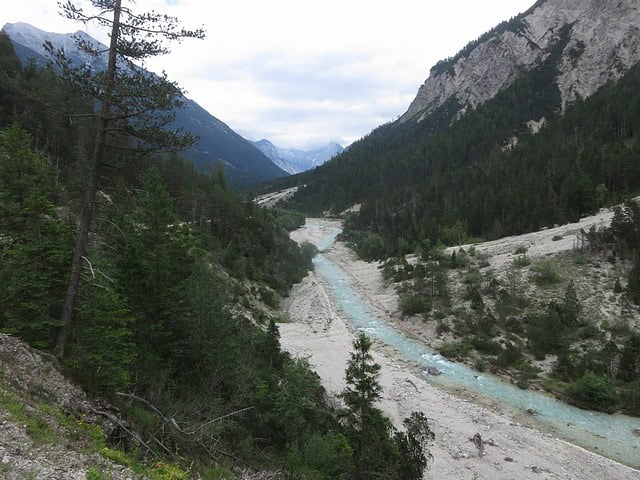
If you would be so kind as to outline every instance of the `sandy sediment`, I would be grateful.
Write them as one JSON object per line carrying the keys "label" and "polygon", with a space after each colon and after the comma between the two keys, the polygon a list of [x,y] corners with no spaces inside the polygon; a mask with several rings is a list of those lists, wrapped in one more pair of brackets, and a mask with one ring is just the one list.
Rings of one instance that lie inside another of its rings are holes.
{"label": "sandy sediment", "polygon": [[[374,359],[382,366],[380,380],[384,392],[380,407],[398,428],[412,411],[421,411],[426,414],[437,438],[431,451],[435,460],[425,478],[444,479],[509,479],[640,480],[640,472],[521,424],[506,415],[441,390],[422,379],[413,368],[394,356],[393,352],[381,345],[374,345]],[[292,322],[280,324],[282,347],[295,356],[306,357],[321,379],[329,394],[334,398],[344,387],[344,372],[354,336],[340,310],[331,297],[330,288],[319,275],[312,272],[299,284],[294,287],[284,309]],[[323,254],[347,273],[354,290],[369,303],[375,313],[384,319],[397,315],[397,296],[393,288],[385,285],[377,265],[361,261],[343,244],[338,242]],[[338,222],[327,220],[309,220],[315,227],[299,229],[291,235],[297,241],[316,241],[338,226]],[[480,457],[471,439],[476,433],[480,433],[485,442],[484,455]]]}

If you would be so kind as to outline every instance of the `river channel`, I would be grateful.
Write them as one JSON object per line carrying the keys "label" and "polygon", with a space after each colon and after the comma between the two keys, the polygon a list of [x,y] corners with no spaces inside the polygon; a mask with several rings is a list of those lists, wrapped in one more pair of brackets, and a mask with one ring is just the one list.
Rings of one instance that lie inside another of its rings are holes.
{"label": "river channel", "polygon": [[[633,434],[634,429],[640,429],[640,419],[623,415],[613,415],[576,408],[539,392],[520,389],[493,376],[475,371],[463,364],[449,361],[424,345],[410,338],[374,314],[365,302],[351,286],[348,275],[338,266],[322,255],[322,251],[331,247],[341,230],[337,228],[316,243],[320,252],[314,259],[316,273],[324,278],[330,287],[331,294],[353,329],[361,330],[394,350],[399,357],[413,364],[421,370],[426,381],[450,391],[462,390],[485,398],[486,403],[498,403],[501,410],[515,417],[527,418],[527,422],[537,428],[552,433],[562,439],[596,452],[634,468],[640,469],[640,438]],[[426,370],[430,367],[436,367],[442,374],[437,376],[427,375]],[[314,224],[308,224],[306,228],[314,228]],[[530,416],[527,411],[536,413]]]}

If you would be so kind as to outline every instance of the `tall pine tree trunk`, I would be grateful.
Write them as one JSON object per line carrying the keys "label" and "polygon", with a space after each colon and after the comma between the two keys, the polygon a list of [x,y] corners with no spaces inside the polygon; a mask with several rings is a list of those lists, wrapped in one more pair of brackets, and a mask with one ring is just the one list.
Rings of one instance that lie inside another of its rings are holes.
{"label": "tall pine tree trunk", "polygon": [[75,242],[72,262],[68,285],[61,315],[61,326],[56,339],[56,355],[60,358],[64,357],[64,352],[71,326],[73,311],[81,277],[83,258],[86,254],[91,226],[94,215],[95,200],[97,194],[104,155],[108,128],[111,114],[111,96],[114,86],[117,64],[117,46],[120,30],[121,0],[115,0],[113,8],[114,14],[110,41],[108,65],[105,80],[105,96],[100,109],[98,130],[96,134],[96,141],[89,170],[88,180],[81,210],[79,227]]}

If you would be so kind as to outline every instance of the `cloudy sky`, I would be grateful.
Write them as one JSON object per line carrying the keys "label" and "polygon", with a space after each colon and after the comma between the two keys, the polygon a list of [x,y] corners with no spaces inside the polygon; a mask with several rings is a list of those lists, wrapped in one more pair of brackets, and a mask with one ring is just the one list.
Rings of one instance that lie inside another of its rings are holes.
{"label": "cloudy sky", "polygon": [[[136,0],[134,7],[139,11],[154,10],[179,17],[185,27],[204,27],[208,35],[204,41],[190,40],[174,46],[170,55],[154,59],[145,65],[156,72],[164,70],[187,91],[187,95],[244,136],[253,139],[267,138],[281,147],[311,148],[333,140],[346,146],[375,128],[403,114],[433,65],[440,59],[453,55],[467,43],[497,24],[529,8],[535,0],[397,0],[381,2],[366,0],[228,0],[221,2],[206,0]],[[4,3],[0,23],[25,21],[43,30],[65,33],[81,29],[106,42],[106,32],[69,21],[59,16],[56,0],[11,0]],[[88,0],[75,0],[78,5],[88,5]]]}

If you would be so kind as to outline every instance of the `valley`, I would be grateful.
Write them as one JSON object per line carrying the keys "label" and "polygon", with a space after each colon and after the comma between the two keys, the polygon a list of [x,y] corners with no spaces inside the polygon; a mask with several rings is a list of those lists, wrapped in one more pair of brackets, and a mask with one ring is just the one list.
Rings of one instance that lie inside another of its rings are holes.
{"label": "valley", "polygon": [[[342,226],[339,221],[308,219],[306,227],[291,233],[296,241],[311,241],[322,249],[328,247],[316,261],[316,272],[294,287],[285,309],[292,322],[280,324],[283,347],[295,355],[307,357],[330,394],[334,396],[344,388],[343,372],[354,331],[362,330],[376,339],[375,360],[382,365],[381,382],[385,391],[381,407],[397,426],[411,410],[420,410],[426,414],[436,433],[436,445],[432,450],[435,458],[431,473],[434,478],[525,478],[534,478],[536,473],[546,473],[551,478],[640,478],[640,473],[596,455],[557,438],[564,438],[628,464],[633,464],[637,456],[637,440],[631,432],[638,419],[616,417],[620,424],[611,423],[614,417],[599,414],[603,426],[609,425],[625,439],[623,448],[610,432],[593,433],[554,429],[548,418],[552,411],[526,413],[526,409],[492,397],[493,393],[463,386],[447,377],[460,373],[454,366],[450,372],[446,360],[436,358],[434,364],[444,372],[441,376],[425,376],[426,364],[418,364],[426,356],[423,349],[409,339],[398,339],[399,333],[389,333],[390,325],[399,326],[398,297],[394,289],[381,277],[380,264],[361,261],[342,242],[330,243]],[[570,422],[581,423],[580,416],[593,416],[589,412],[560,406],[558,425]],[[484,454],[480,459],[470,438],[479,432],[487,443]],[[367,313],[362,312],[340,293],[347,291],[361,300]],[[496,382],[487,374],[470,374],[470,382]],[[338,288],[327,276],[327,268],[340,271]],[[360,315],[370,315],[375,321],[361,320]],[[518,388],[504,387],[517,393]]]}
{"label": "valley", "polygon": [[[279,27],[281,4],[255,4],[231,18],[205,2],[165,2],[168,14],[143,11],[147,2],[90,0],[58,2],[63,24],[49,19],[50,0],[33,0],[34,11],[14,2],[0,38],[0,477],[10,480],[423,480],[427,478],[461,480],[640,480],[640,53],[640,1],[536,0],[488,30],[467,1],[446,18],[439,2],[367,8],[383,22],[366,35],[357,34],[363,12],[346,10],[340,18],[325,4],[286,9],[287,26]],[[428,26],[433,19],[449,33],[480,36],[437,64],[422,47],[447,43]],[[323,23],[314,8],[332,11],[333,21]],[[43,31],[23,21],[42,21]],[[203,107],[227,117],[228,125]]]}

